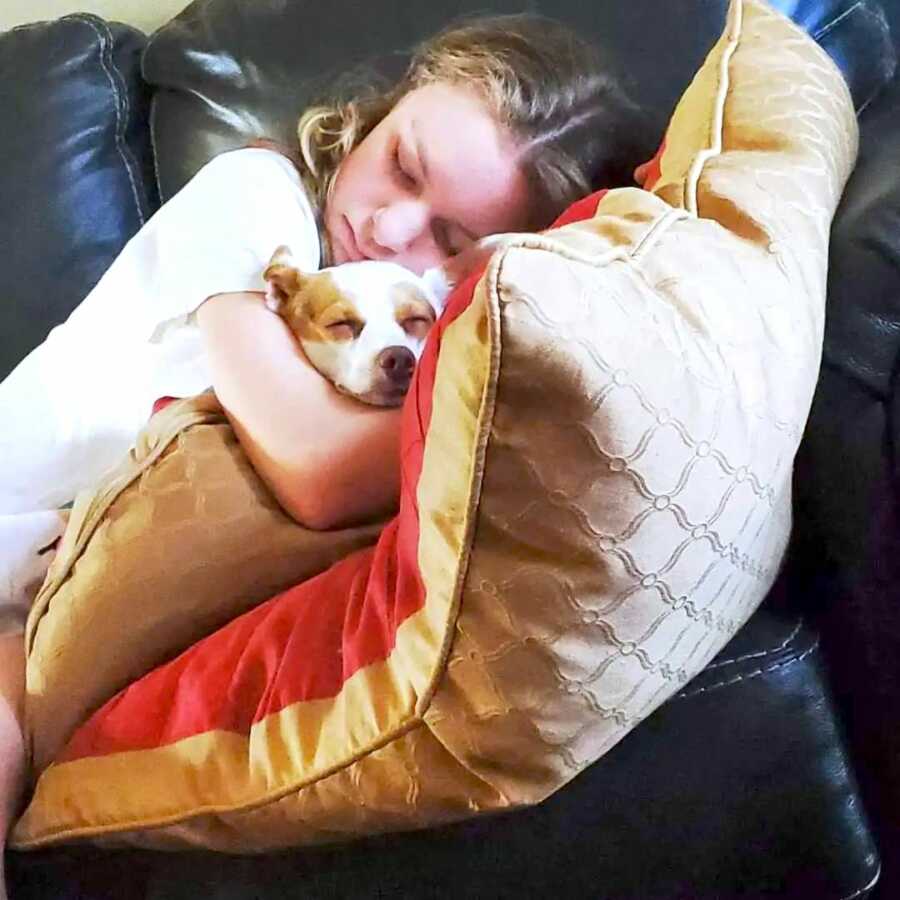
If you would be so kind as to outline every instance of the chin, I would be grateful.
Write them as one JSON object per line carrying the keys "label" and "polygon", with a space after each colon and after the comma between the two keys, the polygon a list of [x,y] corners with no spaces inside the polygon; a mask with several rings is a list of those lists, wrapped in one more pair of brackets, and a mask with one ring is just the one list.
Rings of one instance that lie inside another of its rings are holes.
{"label": "chin", "polygon": [[374,388],[363,391],[351,391],[340,385],[334,385],[339,391],[369,405],[386,408],[400,407],[403,403],[409,388],[401,389],[382,389]]}

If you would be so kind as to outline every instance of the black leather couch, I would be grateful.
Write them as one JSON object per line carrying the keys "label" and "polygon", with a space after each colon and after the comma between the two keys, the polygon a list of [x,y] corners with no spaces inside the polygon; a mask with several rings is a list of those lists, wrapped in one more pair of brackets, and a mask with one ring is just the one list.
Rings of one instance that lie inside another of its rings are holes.
{"label": "black leather couch", "polygon": [[[425,832],[260,857],[113,851],[74,847],[8,857],[13,898],[58,898],[457,897],[733,898],[786,897],[825,900],[900,896],[900,612],[896,601],[900,556],[894,389],[900,326],[900,78],[895,80],[896,48],[887,24],[900,36],[899,0],[777,0],[776,4],[813,33],[845,70],[861,117],[862,154],[834,226],[828,326],[821,382],[797,467],[795,536],[784,574],[761,609],[709,668],[589,770],[537,808]],[[130,28],[83,14],[0,33],[0,378],[79,302],[131,234],[211,155],[263,134],[288,141],[297,112],[344,69],[363,63],[386,75],[399,71],[406,46],[458,13],[488,7],[469,0],[331,0],[323,5],[286,0],[199,0],[149,39]],[[618,0],[494,3],[492,11],[540,10],[572,22],[595,39],[650,115],[642,140],[649,157],[679,95],[722,27],[727,0]]]}

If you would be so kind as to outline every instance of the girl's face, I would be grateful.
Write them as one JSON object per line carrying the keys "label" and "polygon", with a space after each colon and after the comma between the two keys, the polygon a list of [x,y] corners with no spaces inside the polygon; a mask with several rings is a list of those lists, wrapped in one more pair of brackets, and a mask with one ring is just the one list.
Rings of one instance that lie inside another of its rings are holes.
{"label": "girl's face", "polygon": [[325,210],[324,222],[332,247],[334,264],[365,259],[394,261],[420,274],[428,268],[436,266],[487,234],[525,230],[529,217],[527,183],[517,164],[518,149],[510,136],[496,122],[476,94],[465,87],[436,82],[410,91],[341,164]]}

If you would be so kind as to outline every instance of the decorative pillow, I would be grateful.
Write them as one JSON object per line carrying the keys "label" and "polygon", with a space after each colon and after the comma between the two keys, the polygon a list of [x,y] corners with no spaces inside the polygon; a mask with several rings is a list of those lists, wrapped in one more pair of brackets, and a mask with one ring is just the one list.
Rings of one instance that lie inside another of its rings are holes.
{"label": "decorative pillow", "polygon": [[376,544],[246,613],[124,690],[84,724],[46,772],[14,834],[15,847],[30,848],[81,837],[161,847],[205,846],[230,851],[252,851],[422,826],[541,801],[591,764],[707,664],[761,602],[778,570],[790,529],[791,469],[816,382],[822,333],[829,224],[856,151],[856,124],[848,91],[832,62],[806,35],[760,0],[732,0],[726,29],[673,115],[654,190],[611,190],[594,203],[588,219],[518,240],[455,293],[421,360],[404,412],[402,508]]}
{"label": "decorative pillow", "polygon": [[55,758],[79,723],[124,686],[277,591],[317,574],[354,550],[375,543],[382,524],[323,533],[308,530],[287,517],[248,462],[215,396],[210,393],[174,403],[154,415],[142,433],[132,454],[97,490],[79,495],[62,542],[30,614],[26,631],[26,736],[30,744],[33,770],[40,772]]}

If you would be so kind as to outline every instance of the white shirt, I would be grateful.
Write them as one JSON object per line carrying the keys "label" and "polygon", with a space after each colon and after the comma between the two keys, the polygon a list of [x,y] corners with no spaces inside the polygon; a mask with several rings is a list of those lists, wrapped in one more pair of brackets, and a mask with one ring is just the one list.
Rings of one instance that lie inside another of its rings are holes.
{"label": "white shirt", "polygon": [[198,393],[210,386],[211,378],[198,330],[191,326],[191,316],[205,299],[219,293],[265,290],[262,274],[278,244],[289,244],[302,268],[315,272],[319,267],[320,248],[314,213],[297,171],[288,159],[270,150],[244,149],[219,155],[202,168],[186,186],[166,203],[129,242],[87,298],[72,314],[61,330],[99,328],[119,344],[134,342],[136,352],[149,352],[149,395],[134,399],[146,413],[146,401],[165,395],[184,396]]}
{"label": "white shirt", "polygon": [[253,148],[223,153],[204,166],[184,188],[163,205],[126,246],[84,301],[0,385],[0,514],[44,508],[68,502],[80,488],[92,485],[109,468],[119,462],[150,415],[154,401],[164,395],[186,396],[202,392],[213,382],[199,332],[192,322],[192,314],[205,299],[219,293],[264,290],[263,271],[277,245],[288,244],[302,269],[319,269],[320,249],[314,211],[293,163],[273,151]]}

